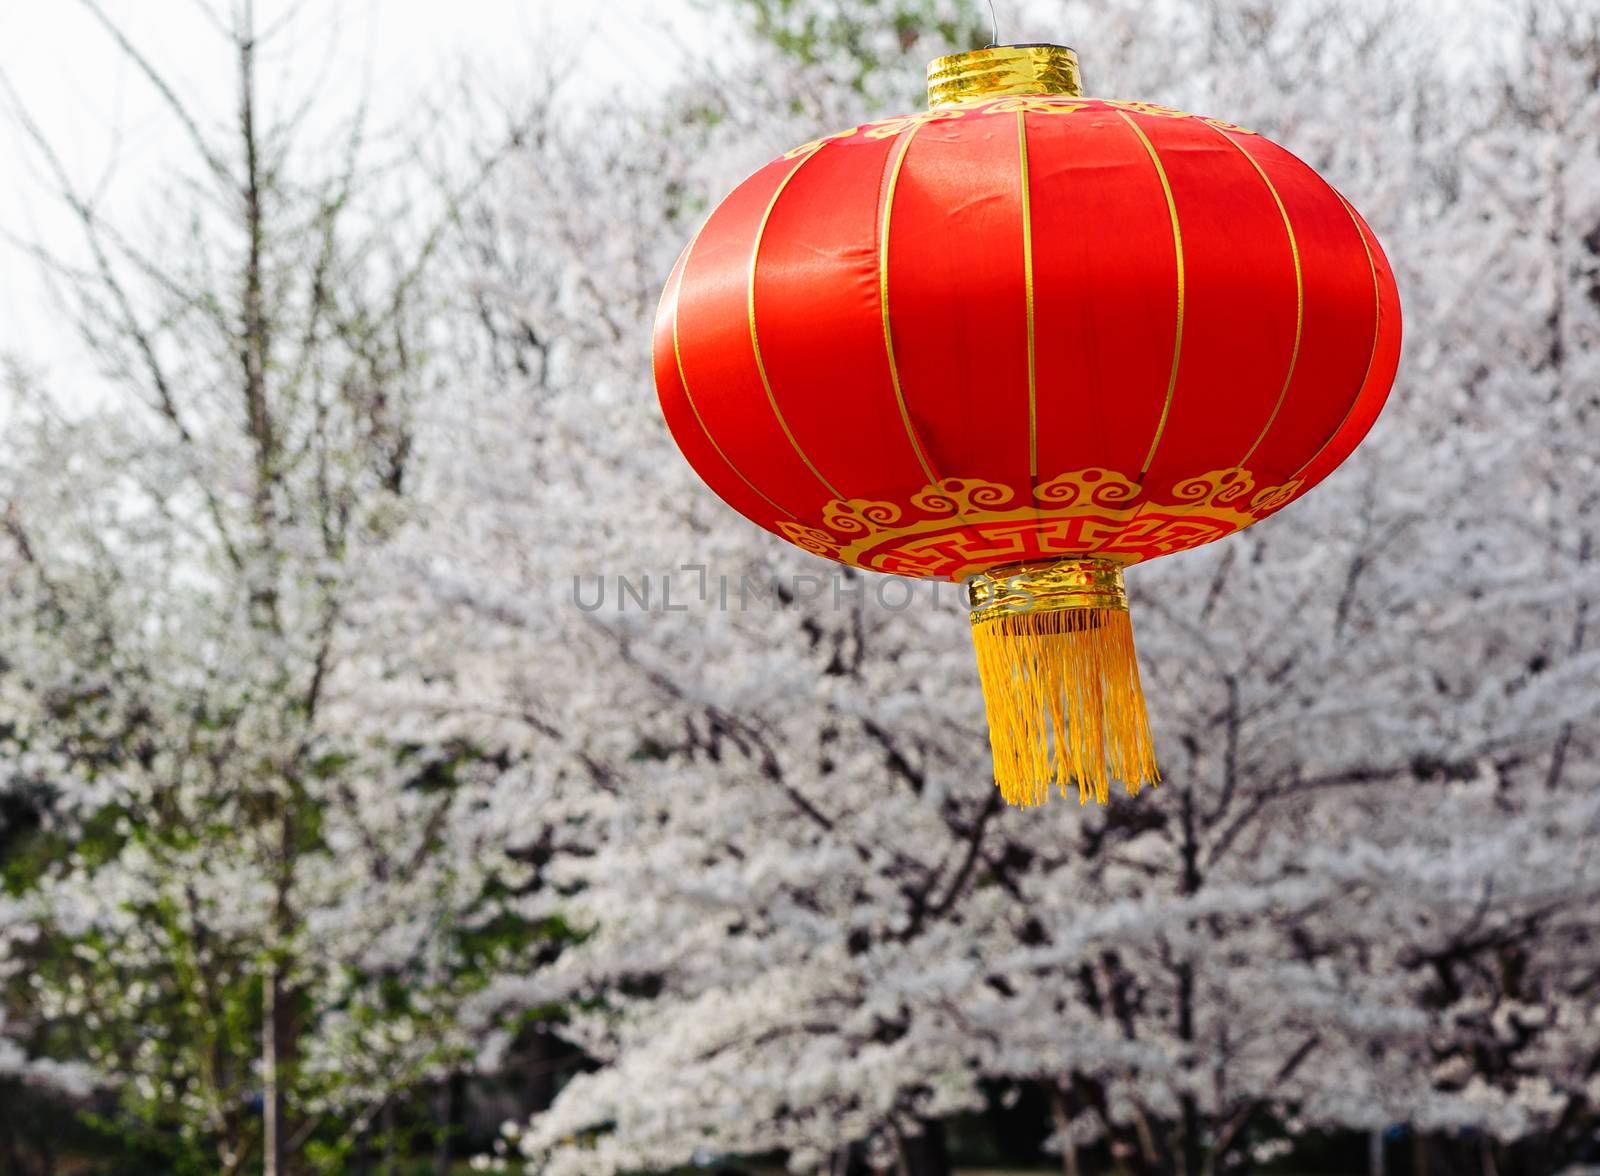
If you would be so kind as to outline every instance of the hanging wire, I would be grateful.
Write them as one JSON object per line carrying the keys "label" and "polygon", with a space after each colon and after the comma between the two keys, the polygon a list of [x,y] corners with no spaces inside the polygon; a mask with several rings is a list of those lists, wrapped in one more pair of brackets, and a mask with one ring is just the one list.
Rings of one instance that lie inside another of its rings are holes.
{"label": "hanging wire", "polygon": [[992,34],[991,39],[986,48],[998,47],[998,21],[993,0],[988,0],[988,4],[991,16],[991,30]]}

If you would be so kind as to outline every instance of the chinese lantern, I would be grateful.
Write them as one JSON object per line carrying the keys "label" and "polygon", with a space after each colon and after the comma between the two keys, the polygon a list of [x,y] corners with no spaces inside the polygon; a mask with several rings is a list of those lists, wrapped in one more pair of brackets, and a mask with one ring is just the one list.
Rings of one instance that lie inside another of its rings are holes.
{"label": "chinese lantern", "polygon": [[669,275],[655,329],[654,379],[674,439],[705,483],[744,516],[810,552],[871,571],[966,581],[998,786],[1010,804],[1043,803],[1055,787],[1106,802],[1114,778],[1132,793],[1158,778],[1122,584],[1125,566],[1216,540],[1280,510],[1330,473],[1360,442],[1382,407],[1399,361],[1400,309],[1394,279],[1377,240],[1357,212],[1312,169],[1263,137],[1230,123],[1147,103],[1082,97],[1076,54],[1058,45],[1017,45],[941,57],[929,66],[929,111],[864,124],[799,146],[757,171],[714,210]]}

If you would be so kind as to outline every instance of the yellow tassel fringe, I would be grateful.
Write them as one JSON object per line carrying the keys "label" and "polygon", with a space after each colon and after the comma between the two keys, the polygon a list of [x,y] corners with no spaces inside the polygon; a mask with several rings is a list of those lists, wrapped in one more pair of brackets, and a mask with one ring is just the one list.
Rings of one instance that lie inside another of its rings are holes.
{"label": "yellow tassel fringe", "polygon": [[1112,778],[1121,780],[1130,795],[1159,780],[1134,648],[1130,618],[1126,610],[1076,607],[1003,613],[976,621],[973,631],[993,753],[995,780],[1007,804],[1029,807],[1048,801],[1053,782],[1065,796],[1069,779],[1077,782],[1080,805],[1091,797],[1106,804]]}

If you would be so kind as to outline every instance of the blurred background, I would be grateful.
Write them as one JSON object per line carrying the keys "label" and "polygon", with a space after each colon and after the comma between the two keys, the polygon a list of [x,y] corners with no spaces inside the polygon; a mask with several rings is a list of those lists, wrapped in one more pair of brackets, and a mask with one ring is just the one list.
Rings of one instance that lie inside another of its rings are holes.
{"label": "blurred background", "polygon": [[[1001,0],[775,0],[411,4],[398,0],[69,0],[0,9],[0,1112],[3,1174],[613,1172],[1021,1173],[1538,1174],[1600,1165],[1600,552],[1600,13],[1589,0]],[[1359,453],[1307,500],[1245,533],[1129,576],[1164,784],[1134,801],[1010,811],[997,804],[965,617],[955,592],[888,593],[746,525],[694,479],[659,419],[650,382],[649,322],[671,262],[718,198],[760,163],[819,134],[922,105],[926,60],[988,42],[1074,45],[1091,93],[1184,107],[1261,130],[1317,168],[1367,216],[1394,262],[1406,311],[1406,348],[1390,405]]]}

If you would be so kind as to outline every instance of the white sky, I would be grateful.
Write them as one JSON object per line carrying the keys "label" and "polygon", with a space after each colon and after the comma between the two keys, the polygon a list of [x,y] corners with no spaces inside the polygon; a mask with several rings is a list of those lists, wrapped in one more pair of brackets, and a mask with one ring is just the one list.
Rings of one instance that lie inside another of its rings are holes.
{"label": "white sky", "polygon": [[[350,109],[369,61],[373,124],[386,127],[404,117],[411,95],[447,84],[471,61],[474,75],[509,94],[544,61],[578,58],[580,84],[637,89],[670,68],[675,45],[710,18],[684,0],[303,0],[256,0],[256,28],[263,33],[290,12],[295,23],[262,58],[262,89],[287,76],[294,93],[323,67],[330,28],[337,30],[334,67],[322,104],[331,126]],[[164,166],[176,161],[192,167],[182,136],[160,99],[78,0],[0,0],[0,71],[79,183],[94,187],[106,180],[104,206],[135,228],[150,211]],[[67,401],[99,382],[78,356],[75,338],[63,328],[35,263],[5,236],[22,237],[71,254],[78,243],[73,224],[53,199],[47,174],[16,122],[10,98],[0,86],[0,353],[24,357]],[[213,22],[229,20],[233,0],[102,0],[106,10],[194,109],[221,125],[233,112],[232,61]]]}

